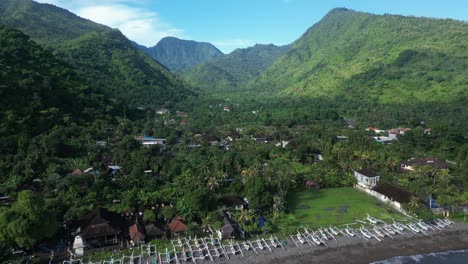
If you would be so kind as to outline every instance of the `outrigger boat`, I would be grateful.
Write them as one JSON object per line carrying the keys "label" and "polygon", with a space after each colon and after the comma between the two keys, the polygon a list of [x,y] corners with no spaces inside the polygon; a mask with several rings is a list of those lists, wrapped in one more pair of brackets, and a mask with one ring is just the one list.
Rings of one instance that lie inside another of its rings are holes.
{"label": "outrigger boat", "polygon": [[385,234],[380,230],[378,230],[380,229],[376,226],[375,225],[373,229],[375,234],[380,237],[383,238],[385,237]]}
{"label": "outrigger boat", "polygon": [[382,227],[387,233],[388,233],[392,235],[396,235],[397,233],[390,225],[386,224]]}
{"label": "outrigger boat", "polygon": [[329,233],[329,230],[325,228],[324,230],[323,228],[324,233],[328,236],[326,237],[330,240],[331,239],[337,240],[336,239],[330,231]]}
{"label": "outrigger boat", "polygon": [[420,221],[416,223],[419,227],[421,229],[425,231],[428,231],[429,229],[429,227],[425,225],[422,221]]}
{"label": "outrigger boat", "polygon": [[[384,235],[391,238],[392,240],[393,238],[393,237],[391,233],[392,232],[387,231],[384,227],[377,227],[376,225],[376,228],[380,230]],[[394,233],[394,232],[392,229],[391,231]]]}
{"label": "outrigger boat", "polygon": [[328,238],[323,232],[320,228],[317,232],[319,232],[322,240],[328,240]]}
{"label": "outrigger boat", "polygon": [[394,222],[392,226],[397,230],[401,232],[402,232],[406,229],[408,228],[404,225],[400,223],[396,222]]}
{"label": "outrigger boat", "polygon": [[373,235],[371,235],[369,231],[362,226],[360,229],[360,231],[365,239],[372,239]]}
{"label": "outrigger boat", "polygon": [[367,215],[367,219],[370,223],[375,224],[377,224],[379,220],[378,220],[375,218],[369,215]]}
{"label": "outrigger boat", "polygon": [[331,226],[328,228],[329,230],[334,236],[338,236],[339,235],[339,231],[334,228],[334,227]]}
{"label": "outrigger boat", "polygon": [[355,230],[349,228],[348,224],[344,230],[345,231],[345,235],[352,237],[356,237],[361,238]]}

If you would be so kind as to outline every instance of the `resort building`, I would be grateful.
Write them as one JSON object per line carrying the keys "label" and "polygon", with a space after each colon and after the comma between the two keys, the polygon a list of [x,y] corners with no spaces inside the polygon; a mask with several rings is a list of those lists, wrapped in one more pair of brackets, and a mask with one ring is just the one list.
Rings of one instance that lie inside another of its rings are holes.
{"label": "resort building", "polygon": [[361,187],[368,189],[372,189],[374,187],[378,184],[380,178],[377,174],[373,169],[369,169],[365,168],[367,169],[362,169],[358,171],[354,171],[354,175],[357,180],[357,184]]}
{"label": "resort building", "polygon": [[416,195],[400,187],[387,183],[381,183],[372,190],[377,194],[373,195],[373,196],[385,203],[386,203],[401,211],[403,211],[402,204],[406,204],[410,202],[411,198]]}

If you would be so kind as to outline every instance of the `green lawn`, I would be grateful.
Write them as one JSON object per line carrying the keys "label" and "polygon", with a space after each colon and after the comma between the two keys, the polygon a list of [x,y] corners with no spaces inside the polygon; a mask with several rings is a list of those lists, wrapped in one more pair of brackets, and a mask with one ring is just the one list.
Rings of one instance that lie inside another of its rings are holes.
{"label": "green lawn", "polygon": [[277,223],[281,233],[286,233],[291,232],[302,226],[319,227],[319,226],[340,225],[356,222],[354,220],[362,220],[368,214],[384,221],[391,222],[393,218],[402,220],[404,216],[370,196],[352,188],[335,188],[333,189],[322,189],[318,190],[314,189],[291,192],[287,198],[287,206],[289,209],[289,213],[277,219]]}

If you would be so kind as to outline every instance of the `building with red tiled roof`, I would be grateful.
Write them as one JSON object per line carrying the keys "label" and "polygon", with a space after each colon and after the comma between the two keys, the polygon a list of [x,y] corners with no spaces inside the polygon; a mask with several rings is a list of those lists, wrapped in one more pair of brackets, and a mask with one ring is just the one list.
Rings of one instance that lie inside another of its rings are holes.
{"label": "building with red tiled roof", "polygon": [[186,229],[186,225],[183,221],[182,217],[180,216],[176,216],[175,218],[171,220],[171,221],[167,226],[169,230],[170,230],[172,234],[177,235],[180,233],[185,231]]}
{"label": "building with red tiled roof", "polygon": [[145,236],[143,227],[138,223],[135,223],[129,227],[129,235],[131,240],[134,244],[138,244],[146,242],[145,241]]}

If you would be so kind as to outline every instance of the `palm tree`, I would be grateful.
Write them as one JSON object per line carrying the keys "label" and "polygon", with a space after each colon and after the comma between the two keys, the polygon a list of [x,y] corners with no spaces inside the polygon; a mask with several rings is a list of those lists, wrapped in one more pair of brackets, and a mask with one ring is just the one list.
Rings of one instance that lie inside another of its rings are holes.
{"label": "palm tree", "polygon": [[208,176],[206,177],[205,178],[205,179],[207,186],[208,187],[210,191],[212,191],[219,187],[219,183],[217,178],[214,176]]}
{"label": "palm tree", "polygon": [[419,198],[415,196],[412,196],[408,204],[412,209],[416,209],[419,208],[420,204],[419,203]]}
{"label": "palm tree", "polygon": [[254,217],[254,215],[250,213],[250,211],[246,209],[242,209],[238,211],[236,215],[236,220],[241,223],[241,225],[244,229],[246,225],[246,224],[252,221]]}
{"label": "palm tree", "polygon": [[284,211],[285,207],[285,203],[283,199],[280,196],[276,195],[273,198],[273,204],[272,208],[273,214],[273,220],[274,222],[276,218],[279,214],[280,213]]}

